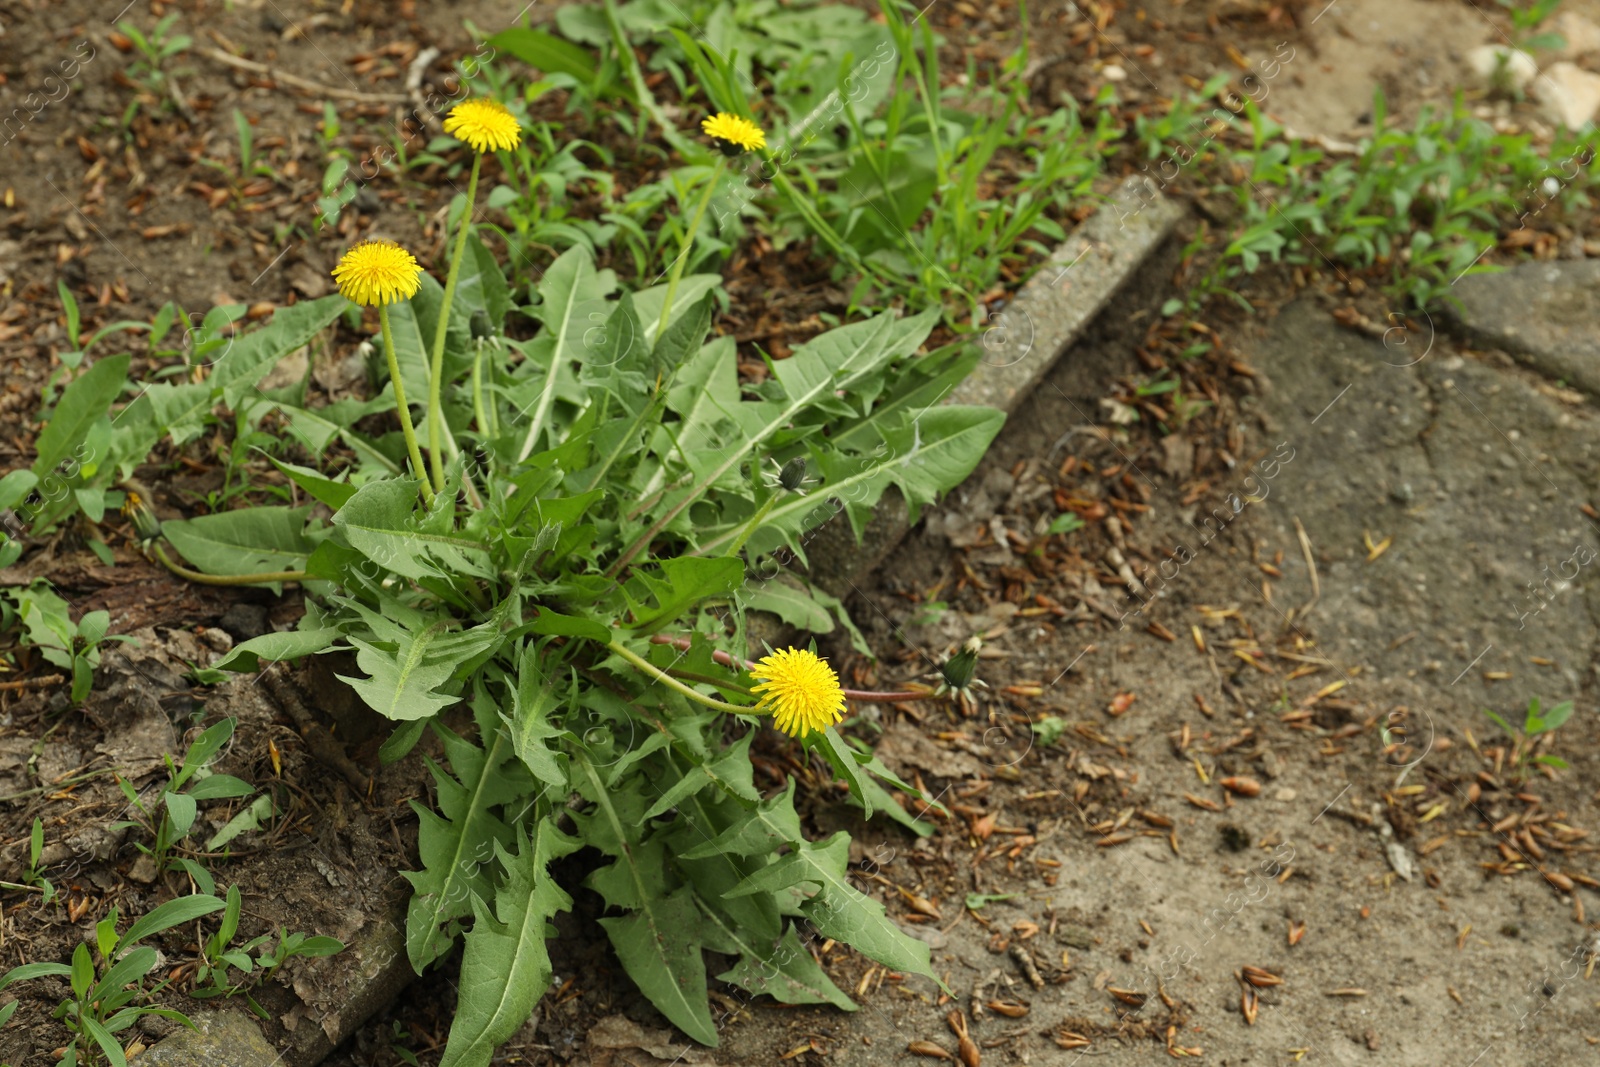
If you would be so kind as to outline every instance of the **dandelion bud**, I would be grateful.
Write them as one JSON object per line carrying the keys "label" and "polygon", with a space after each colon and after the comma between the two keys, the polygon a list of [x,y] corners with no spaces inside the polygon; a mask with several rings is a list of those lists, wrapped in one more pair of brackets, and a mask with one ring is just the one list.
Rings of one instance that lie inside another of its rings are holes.
{"label": "dandelion bud", "polygon": [[964,643],[962,650],[947,660],[941,667],[941,674],[945,683],[950,689],[958,691],[969,689],[974,680],[978,652],[981,647],[981,639],[974,635]]}
{"label": "dandelion bud", "polygon": [[793,492],[798,490],[804,483],[807,471],[807,461],[802,457],[796,457],[784,465],[779,476],[779,482],[783,489]]}
{"label": "dandelion bud", "polygon": [[495,335],[495,329],[487,311],[481,308],[473,311],[470,317],[470,334],[472,339],[481,341],[492,339]]}

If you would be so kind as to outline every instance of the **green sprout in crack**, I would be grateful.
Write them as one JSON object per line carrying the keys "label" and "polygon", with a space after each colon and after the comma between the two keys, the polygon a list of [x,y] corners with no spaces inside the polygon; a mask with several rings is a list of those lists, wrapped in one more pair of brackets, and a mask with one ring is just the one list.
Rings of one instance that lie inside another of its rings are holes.
{"label": "green sprout in crack", "polygon": [[1485,709],[1485,713],[1507,737],[1511,744],[1508,761],[1514,775],[1519,778],[1526,777],[1530,763],[1557,770],[1568,769],[1568,763],[1559,757],[1538,750],[1548,748],[1554,731],[1567,722],[1575,708],[1572,700],[1564,701],[1545,710],[1537,698],[1532,698],[1529,703],[1521,729],[1513,727],[1506,719],[1491,709]]}

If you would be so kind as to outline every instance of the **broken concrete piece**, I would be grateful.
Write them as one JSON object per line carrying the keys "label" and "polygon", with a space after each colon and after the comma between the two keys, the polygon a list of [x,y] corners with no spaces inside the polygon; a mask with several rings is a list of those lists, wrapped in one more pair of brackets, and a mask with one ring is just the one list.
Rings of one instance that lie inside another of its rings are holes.
{"label": "broken concrete piece", "polygon": [[264,1038],[256,1024],[242,1011],[227,1010],[193,1017],[196,1031],[180,1027],[154,1046],[137,1055],[130,1063],[136,1067],[215,1067],[220,1063],[231,1067],[274,1067],[282,1062],[279,1053]]}
{"label": "broken concrete piece", "polygon": [[1583,70],[1570,62],[1562,61],[1552,65],[1532,81],[1532,91],[1547,118],[1575,131],[1591,123],[1600,107],[1600,75]]}
{"label": "broken concrete piece", "polygon": [[1527,262],[1500,272],[1465,276],[1452,287],[1462,305],[1457,314],[1458,322],[1474,345],[1500,348],[1544,374],[1592,394],[1600,395],[1600,340],[1593,325],[1600,320],[1600,260]]}
{"label": "broken concrete piece", "polygon": [[[984,352],[980,364],[946,397],[946,403],[992,406],[1009,413],[1023,401],[1135,271],[1166,242],[1183,210],[1147,178],[1129,179],[1101,209],[1063,242],[1009,305],[990,314],[978,341]],[[849,595],[857,580],[874,569],[909,531],[907,507],[896,489],[884,494],[858,545],[849,521],[837,515],[814,532],[806,548],[814,583],[837,596]]]}

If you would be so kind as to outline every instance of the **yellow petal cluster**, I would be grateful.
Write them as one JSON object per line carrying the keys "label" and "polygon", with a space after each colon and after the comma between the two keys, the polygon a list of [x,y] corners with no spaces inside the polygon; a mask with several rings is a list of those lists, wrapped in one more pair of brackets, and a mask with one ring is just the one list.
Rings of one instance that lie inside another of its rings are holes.
{"label": "yellow petal cluster", "polygon": [[419,290],[421,267],[410,253],[393,242],[370,239],[348,250],[332,273],[341,294],[351,301],[364,306],[380,306],[411,298]]}
{"label": "yellow petal cluster", "polygon": [[485,98],[476,98],[464,101],[453,108],[442,124],[445,132],[468,144],[479,154],[497,150],[511,150],[520,142],[521,127],[511,112],[497,101]]}
{"label": "yellow petal cluster", "polygon": [[758,661],[750,673],[761,682],[750,689],[761,696],[756,709],[772,712],[776,728],[792,736],[803,738],[813,731],[821,732],[842,719],[846,706],[837,675],[827,662],[810,651],[790,647],[773,653]]}
{"label": "yellow petal cluster", "polygon": [[766,147],[764,131],[751,120],[727,113],[720,113],[702,120],[702,131],[712,139],[718,148],[727,156],[736,156],[745,151],[757,150]]}

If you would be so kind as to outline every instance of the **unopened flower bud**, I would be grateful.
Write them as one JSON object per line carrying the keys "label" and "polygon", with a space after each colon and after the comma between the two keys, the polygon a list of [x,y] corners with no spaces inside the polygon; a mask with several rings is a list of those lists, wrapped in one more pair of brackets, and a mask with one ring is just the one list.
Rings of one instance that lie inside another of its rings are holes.
{"label": "unopened flower bud", "polygon": [[781,470],[779,478],[780,485],[785,489],[792,492],[798,490],[804,483],[807,471],[807,463],[803,457],[796,457],[785,464]]}
{"label": "unopened flower bud", "polygon": [[978,652],[981,647],[981,639],[974,635],[964,643],[962,650],[948,659],[941,667],[941,673],[945,683],[953,690],[965,690],[973,684],[975,674]]}
{"label": "unopened flower bud", "polygon": [[485,340],[492,339],[496,333],[491,319],[487,311],[483,309],[478,309],[473,311],[470,317],[470,334],[473,340]]}

